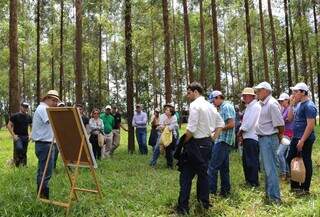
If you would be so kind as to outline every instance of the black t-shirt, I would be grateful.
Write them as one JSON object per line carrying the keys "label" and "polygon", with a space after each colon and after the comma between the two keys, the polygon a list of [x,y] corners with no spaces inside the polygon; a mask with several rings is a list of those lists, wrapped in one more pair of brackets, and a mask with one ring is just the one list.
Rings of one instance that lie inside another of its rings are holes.
{"label": "black t-shirt", "polygon": [[115,120],[115,124],[113,129],[120,129],[121,121],[121,114],[119,113],[115,113],[117,114],[112,114],[112,116],[113,116]]}
{"label": "black t-shirt", "polygon": [[89,118],[87,116],[83,115],[81,117],[83,123],[85,127],[89,124]]}
{"label": "black t-shirt", "polygon": [[32,124],[32,119],[30,115],[28,114],[26,114],[20,112],[13,114],[10,118],[10,120],[13,124],[13,130],[16,135],[21,136],[28,136],[28,126]]}

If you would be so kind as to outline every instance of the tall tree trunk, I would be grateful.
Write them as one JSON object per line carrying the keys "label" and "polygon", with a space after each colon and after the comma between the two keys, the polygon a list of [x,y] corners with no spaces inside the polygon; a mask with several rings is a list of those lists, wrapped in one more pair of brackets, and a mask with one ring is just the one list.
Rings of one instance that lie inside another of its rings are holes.
{"label": "tall tree trunk", "polygon": [[170,103],[172,101],[172,97],[171,78],[171,71],[170,64],[171,60],[170,55],[170,40],[169,21],[168,2],[167,0],[162,0],[163,12],[164,33],[165,56],[165,95],[166,103]]}
{"label": "tall tree trunk", "polygon": [[294,81],[296,84],[299,80],[298,75],[298,67],[296,51],[295,41],[293,28],[292,19],[291,7],[290,0],[288,0],[288,4],[289,22],[290,31],[292,47],[293,60],[294,66]]}
{"label": "tall tree trunk", "polygon": [[9,29],[9,49],[10,55],[9,57],[10,61],[9,78],[9,115],[10,115],[19,111],[20,103],[19,83],[18,62],[18,39],[17,30],[18,22],[17,18],[18,18],[17,14],[18,8],[18,0],[10,0],[10,8]]}
{"label": "tall tree trunk", "polygon": [[215,67],[215,89],[220,90],[221,90],[221,72],[219,48],[218,28],[217,23],[217,17],[216,0],[211,0],[212,12],[212,16],[213,34],[214,49]]}
{"label": "tall tree trunk", "polygon": [[264,80],[268,82],[270,82],[269,71],[268,64],[268,60],[266,46],[265,31],[264,26],[264,22],[262,6],[262,0],[259,0],[259,10],[260,22],[260,26],[262,41],[262,50],[263,54],[264,68]]}
{"label": "tall tree trunk", "polygon": [[188,67],[187,52],[187,47],[186,36],[184,33],[184,42],[183,46],[184,50],[184,63],[185,75],[187,83],[187,86],[190,82],[191,83],[189,79],[188,70],[189,72]]}
{"label": "tall tree trunk", "polygon": [[300,39],[301,57],[301,71],[304,77],[304,81],[307,85],[308,81],[308,75],[307,64],[306,47],[306,43],[304,37],[304,30],[303,21],[305,17],[304,14],[304,6],[300,4],[304,4],[302,3],[304,2],[298,1],[298,20],[300,32]]}
{"label": "tall tree trunk", "polygon": [[246,25],[246,33],[247,37],[248,53],[248,57],[249,75],[249,80],[247,84],[249,86],[253,86],[254,84],[253,70],[252,55],[251,38],[251,27],[250,20],[249,5],[248,0],[245,0],[245,7]]}
{"label": "tall tree trunk", "polygon": [[204,25],[203,8],[203,0],[199,0],[200,8],[200,30],[201,34],[200,35],[201,43],[200,48],[201,52],[200,59],[201,64],[200,77],[200,82],[206,91],[206,79],[205,62],[205,36]]}
{"label": "tall tree trunk", "polygon": [[40,102],[41,95],[40,88],[41,90],[40,83],[40,12],[40,0],[37,0],[37,16],[36,14],[37,36],[36,41],[37,47],[36,64],[37,68],[36,79],[36,96],[37,104],[41,103]]}
{"label": "tall tree trunk", "polygon": [[277,45],[275,31],[273,19],[271,2],[272,1],[268,0],[268,11],[269,15],[271,32],[272,42],[273,53],[274,65],[275,86],[275,92],[278,96],[280,93],[280,80],[279,69]]}
{"label": "tall tree trunk", "polygon": [[227,60],[227,56],[226,41],[226,34],[225,36],[226,32],[225,27],[224,28],[224,39],[223,48],[224,64],[225,79],[226,81],[226,96],[228,97],[230,96],[229,89],[228,75]]}
{"label": "tall tree trunk", "polygon": [[98,78],[98,106],[101,107],[102,105],[101,100],[102,102],[102,26],[101,22],[102,5],[102,1],[100,0],[99,13],[100,17],[99,24],[99,61]]}
{"label": "tall tree trunk", "polygon": [[64,65],[63,61],[64,55],[63,43],[64,39],[64,18],[64,0],[61,0],[60,3],[60,61],[59,78],[59,94],[61,98],[62,99],[64,95],[63,93],[64,87]]}
{"label": "tall tree trunk", "polygon": [[127,94],[127,104],[128,126],[128,151],[131,155],[133,153],[135,149],[134,140],[134,130],[132,124],[132,119],[134,114],[133,99],[134,88],[133,87],[133,77],[132,56],[132,35],[131,14],[131,0],[125,0],[125,10],[124,8],[125,16],[125,52],[126,72]]}
{"label": "tall tree trunk", "polygon": [[193,64],[192,54],[191,41],[191,37],[189,24],[188,11],[187,0],[183,0],[183,10],[184,14],[183,19],[184,17],[184,34],[186,35],[187,49],[188,65],[189,73],[189,77],[190,83],[194,81]]}
{"label": "tall tree trunk", "polygon": [[[318,104],[318,111],[320,111],[320,55],[319,46],[318,29],[318,24],[316,10],[316,0],[313,0],[313,12],[314,24],[314,28],[316,44],[316,62],[317,80],[318,82],[317,86]],[[319,126],[320,124],[320,118],[319,120]]]}
{"label": "tall tree trunk", "polygon": [[52,9],[52,18],[51,23],[52,27],[51,32],[51,89],[55,89],[55,74],[54,67],[55,63],[54,56],[55,52],[54,51],[54,31],[53,26],[55,21],[54,18],[54,13]]}
{"label": "tall tree trunk", "polygon": [[152,73],[153,79],[152,79],[153,97],[154,104],[153,108],[156,109],[158,107],[157,96],[157,78],[156,71],[155,54],[155,42],[154,23],[152,18],[151,22],[151,26],[152,40]]}
{"label": "tall tree trunk", "polygon": [[82,88],[82,0],[77,0],[75,1],[76,7],[76,67],[75,72],[76,88],[75,93],[76,91],[76,103],[80,103],[81,104],[83,99]]}
{"label": "tall tree trunk", "polygon": [[27,96],[26,87],[26,81],[25,66],[25,60],[24,45],[22,45],[21,51],[22,67],[22,88],[19,89],[22,90],[22,95],[24,102],[26,99],[26,94]]}
{"label": "tall tree trunk", "polygon": [[234,104],[236,103],[235,98],[235,91],[234,76],[232,61],[231,54],[231,45],[229,44],[228,56],[229,58],[230,71],[231,79],[231,90],[232,100]]}
{"label": "tall tree trunk", "polygon": [[288,82],[288,86],[291,87],[292,85],[292,79],[291,64],[290,47],[290,41],[289,28],[288,11],[288,5],[287,0],[284,0],[284,4],[285,20],[286,39],[286,48],[287,64],[287,68]]}
{"label": "tall tree trunk", "polygon": [[108,47],[108,36],[106,33],[106,41],[105,39],[106,43],[105,47],[106,51],[105,49],[106,57],[106,76],[105,74],[106,80],[106,99],[108,100],[110,95],[110,91],[109,82],[110,78],[109,77],[109,62]]}

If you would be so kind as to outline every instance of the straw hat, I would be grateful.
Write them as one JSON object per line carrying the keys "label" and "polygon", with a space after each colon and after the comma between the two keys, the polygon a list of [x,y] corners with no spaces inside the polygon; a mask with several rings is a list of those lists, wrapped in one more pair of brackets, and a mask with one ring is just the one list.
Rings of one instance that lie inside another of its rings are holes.
{"label": "straw hat", "polygon": [[253,88],[246,87],[248,88],[244,88],[242,92],[242,95],[251,95],[255,96],[256,95]]}
{"label": "straw hat", "polygon": [[59,95],[57,91],[55,90],[49,90],[46,95],[42,98],[42,102],[43,101],[48,98],[54,98],[58,100],[59,102],[60,100]]}

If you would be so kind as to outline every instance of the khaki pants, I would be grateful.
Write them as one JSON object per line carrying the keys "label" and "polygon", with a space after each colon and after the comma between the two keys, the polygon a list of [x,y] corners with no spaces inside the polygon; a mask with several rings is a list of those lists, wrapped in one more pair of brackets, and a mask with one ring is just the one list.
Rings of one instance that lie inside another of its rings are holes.
{"label": "khaki pants", "polygon": [[110,153],[110,154],[114,154],[112,153],[119,147],[120,143],[120,129],[115,129],[112,131],[113,135],[112,147]]}
{"label": "khaki pants", "polygon": [[101,149],[101,158],[103,159],[109,156],[110,154],[111,149],[112,149],[113,138],[113,134],[112,132],[108,134],[105,134],[105,143]]}

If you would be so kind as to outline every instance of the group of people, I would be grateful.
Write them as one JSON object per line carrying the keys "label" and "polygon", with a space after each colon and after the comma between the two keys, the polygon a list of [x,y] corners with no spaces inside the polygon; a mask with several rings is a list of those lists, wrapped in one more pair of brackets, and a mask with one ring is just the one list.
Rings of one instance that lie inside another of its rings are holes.
{"label": "group of people", "polygon": [[[183,136],[179,139],[179,119],[173,104],[164,104],[163,115],[156,109],[151,119],[151,131],[148,144],[152,146],[152,155],[149,165],[155,167],[162,150],[165,154],[168,168],[174,168],[173,157],[177,158],[180,175],[180,189],[177,210],[181,215],[189,212],[189,202],[192,180],[197,174],[197,199],[206,210],[211,206],[209,196],[211,194],[227,197],[231,191],[229,160],[230,148],[237,142],[243,149],[242,159],[245,183],[251,187],[259,186],[259,171],[263,170],[265,174],[265,193],[268,200],[275,203],[281,203],[278,171],[280,171],[280,178],[284,180],[290,178],[290,163],[295,156],[302,156],[306,171],[306,178],[304,183],[291,182],[291,189],[299,194],[309,194],[312,172],[312,146],[315,140],[314,130],[317,113],[315,105],[309,98],[309,87],[304,83],[299,83],[290,88],[292,95],[283,92],[278,99],[274,98],[271,84],[263,82],[254,87],[247,87],[242,91],[241,98],[246,107],[244,113],[240,115],[239,109],[226,99],[222,92],[218,90],[211,92],[206,101],[202,86],[195,81],[187,86],[187,97],[190,102],[188,121],[186,131]],[[46,108],[50,107],[65,106],[61,102],[57,91],[51,89],[42,99],[32,118],[28,113],[29,104],[23,101],[19,112],[11,116],[7,127],[14,141],[14,161],[16,166],[27,165],[27,152],[29,137],[29,132],[32,126],[31,138],[35,143],[35,152],[38,159],[37,182],[38,191],[44,170],[51,143],[55,140],[47,113]],[[106,106],[103,112],[96,108],[92,110],[90,118],[85,117],[83,105],[77,105],[83,123],[87,130],[95,158],[102,159],[112,155],[120,143],[120,129],[127,130],[121,123],[121,115],[116,107]],[[141,105],[137,103],[135,112],[132,118],[132,126],[136,128],[136,137],[139,147],[139,152],[144,155],[148,154],[147,139],[147,132],[148,118]],[[40,191],[43,198],[49,198],[49,181],[59,152],[55,145],[55,149],[49,159],[48,169],[44,181],[43,187]],[[162,146],[162,135],[166,132],[171,134],[170,144]],[[218,174],[220,174],[221,186],[218,191]]]}
{"label": "group of people", "polygon": [[221,183],[219,195],[225,197],[230,194],[231,188],[229,169],[229,151],[236,138],[243,151],[242,157],[244,176],[246,185],[253,187],[259,186],[259,171],[263,169],[265,176],[265,195],[268,202],[277,204],[281,203],[281,197],[279,183],[279,179],[285,180],[290,178],[290,162],[297,156],[302,156],[305,167],[306,174],[305,183],[300,183],[290,180],[291,190],[299,195],[309,195],[312,173],[312,146],[315,140],[314,130],[317,114],[316,106],[309,97],[309,87],[304,83],[299,83],[290,88],[292,95],[290,96],[286,93],[282,93],[278,99],[274,99],[271,85],[267,82],[263,82],[252,88],[248,87],[243,89],[241,99],[244,103],[246,108],[242,116],[236,134],[237,118],[235,108],[231,102],[226,101],[222,92],[216,90],[209,94],[207,102],[203,95],[203,89],[199,83],[193,82],[187,87],[187,95],[190,103],[188,123],[186,132],[180,139],[182,150],[178,148],[178,163],[180,172],[180,190],[177,208],[178,213],[186,215],[189,211],[189,200],[192,180],[197,174],[197,199],[204,208],[208,209],[211,205],[209,201],[209,194],[217,194],[217,177],[219,171]]}

